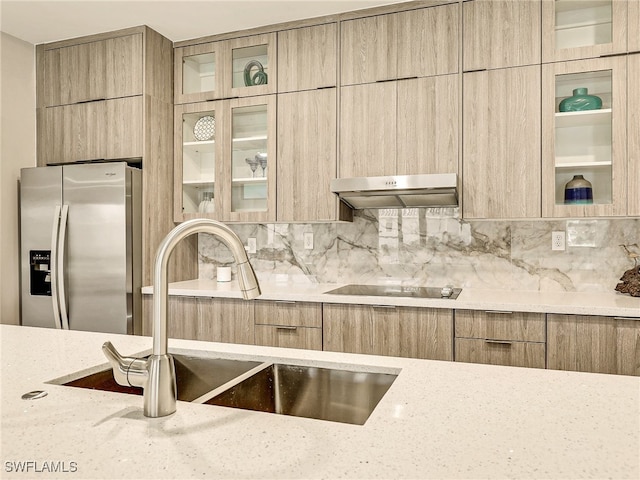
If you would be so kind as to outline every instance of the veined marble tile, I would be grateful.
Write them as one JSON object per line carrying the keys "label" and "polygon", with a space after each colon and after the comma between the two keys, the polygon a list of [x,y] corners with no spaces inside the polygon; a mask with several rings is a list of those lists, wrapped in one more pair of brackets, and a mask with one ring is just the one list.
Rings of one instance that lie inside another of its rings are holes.
{"label": "veined marble tile", "polygon": [[[246,246],[248,237],[256,238],[257,253],[248,255],[261,281],[305,283],[357,283],[421,285],[484,288],[503,288],[507,290],[574,291],[611,291],[624,271],[634,265],[619,245],[640,244],[640,219],[595,219],[512,221],[461,221],[458,208],[414,208],[401,210],[391,209],[356,211],[353,223],[289,224],[230,224]],[[199,234],[199,278],[214,279],[217,265],[231,265],[235,277],[234,261],[226,246],[210,235]],[[567,231],[567,247],[565,252],[551,251],[551,231]],[[312,232],[314,239],[313,250],[304,250],[304,236]]]}

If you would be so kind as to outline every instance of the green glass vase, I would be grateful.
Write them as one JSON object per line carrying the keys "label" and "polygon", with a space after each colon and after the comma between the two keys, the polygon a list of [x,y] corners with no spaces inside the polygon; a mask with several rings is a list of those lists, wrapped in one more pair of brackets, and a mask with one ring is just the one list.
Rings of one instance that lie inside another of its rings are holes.
{"label": "green glass vase", "polygon": [[573,96],[567,98],[561,101],[559,107],[559,112],[568,112],[581,111],[594,110],[602,108],[602,100],[597,96],[588,94],[588,89],[584,87],[573,89]]}

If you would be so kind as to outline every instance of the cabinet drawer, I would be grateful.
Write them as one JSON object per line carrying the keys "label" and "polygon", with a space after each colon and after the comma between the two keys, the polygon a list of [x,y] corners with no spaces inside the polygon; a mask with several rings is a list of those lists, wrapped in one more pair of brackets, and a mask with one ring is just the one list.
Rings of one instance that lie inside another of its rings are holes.
{"label": "cabinet drawer", "polygon": [[304,302],[274,301],[255,301],[255,325],[267,325],[291,327],[299,327],[322,328],[322,304],[318,303]]}
{"label": "cabinet drawer", "polygon": [[467,338],[456,338],[455,343],[455,360],[462,362],[537,368],[545,368],[545,343],[523,342],[513,342],[488,340]]}
{"label": "cabinet drawer", "polygon": [[462,310],[455,310],[455,336],[467,338],[537,342],[546,342],[545,323],[545,313],[487,311]]}
{"label": "cabinet drawer", "polygon": [[255,325],[255,341],[256,345],[260,345],[277,347],[322,350],[322,328],[313,328],[290,326],[262,325]]}

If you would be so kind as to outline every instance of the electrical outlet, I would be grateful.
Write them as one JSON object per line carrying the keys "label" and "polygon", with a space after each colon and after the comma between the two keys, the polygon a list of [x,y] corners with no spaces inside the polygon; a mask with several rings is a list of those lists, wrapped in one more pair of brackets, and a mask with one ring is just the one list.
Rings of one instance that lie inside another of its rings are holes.
{"label": "electrical outlet", "polygon": [[553,231],[551,236],[552,244],[552,251],[565,251],[565,231]]}
{"label": "electrical outlet", "polygon": [[304,249],[311,250],[313,249],[314,240],[312,232],[306,232],[308,233],[304,233]]}
{"label": "electrical outlet", "polygon": [[248,253],[253,254],[257,253],[257,245],[256,238],[250,236],[247,240],[247,249]]}

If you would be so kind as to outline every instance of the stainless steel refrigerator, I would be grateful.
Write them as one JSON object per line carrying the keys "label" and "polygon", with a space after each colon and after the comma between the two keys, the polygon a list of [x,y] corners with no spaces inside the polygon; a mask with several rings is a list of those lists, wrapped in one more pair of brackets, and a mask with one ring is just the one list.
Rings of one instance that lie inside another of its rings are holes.
{"label": "stainless steel refrigerator", "polygon": [[21,319],[22,325],[113,333],[140,333],[141,319],[141,171],[127,166],[124,162],[81,164],[21,169],[20,187],[21,275]]}

